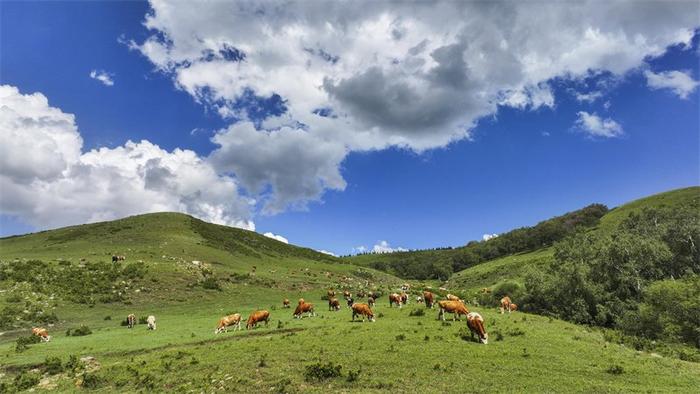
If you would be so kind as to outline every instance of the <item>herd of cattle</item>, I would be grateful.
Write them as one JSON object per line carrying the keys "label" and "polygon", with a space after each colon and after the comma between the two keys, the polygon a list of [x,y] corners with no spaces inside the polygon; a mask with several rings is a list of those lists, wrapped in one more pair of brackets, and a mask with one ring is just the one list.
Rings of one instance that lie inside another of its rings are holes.
{"label": "herd of cattle", "polygon": [[[462,315],[466,316],[466,321],[472,337],[477,336],[480,343],[488,344],[488,335],[484,327],[484,318],[478,313],[469,311],[464,301],[455,295],[447,294],[445,299],[436,301],[437,295],[426,289],[421,295],[416,297],[417,303],[424,303],[427,308],[433,309],[436,303],[439,309],[438,319],[445,321],[445,313],[452,313],[453,321],[460,320]],[[363,323],[367,317],[370,322],[376,321],[372,310],[380,294],[372,292],[358,294],[359,297],[367,297],[367,303],[359,303],[355,302],[350,291],[344,290],[343,296],[352,312],[352,321],[361,316]],[[214,332],[215,334],[227,332],[230,326],[234,330],[241,330],[242,315],[238,313],[225,316],[220,319]],[[251,313],[247,320],[246,329],[251,329],[256,327],[258,323],[264,322],[266,327],[270,319],[270,312],[266,310],[256,310]],[[389,307],[396,306],[400,308],[408,303],[409,299],[408,293],[409,285],[403,285],[400,292],[389,294]],[[301,319],[305,313],[309,317],[316,316],[314,305],[301,298],[298,302],[292,317]],[[506,295],[500,301],[500,313],[517,311],[517,305]],[[328,290],[327,294],[329,311],[339,311],[341,306],[334,290]],[[45,328],[33,328],[31,333],[45,342],[50,341],[51,337]],[[156,331],[156,321],[155,316],[151,315],[146,318],[147,329]],[[126,320],[126,327],[133,328],[136,324],[136,318],[135,314],[129,314]],[[283,299],[283,308],[291,308],[291,303],[289,299]]]}

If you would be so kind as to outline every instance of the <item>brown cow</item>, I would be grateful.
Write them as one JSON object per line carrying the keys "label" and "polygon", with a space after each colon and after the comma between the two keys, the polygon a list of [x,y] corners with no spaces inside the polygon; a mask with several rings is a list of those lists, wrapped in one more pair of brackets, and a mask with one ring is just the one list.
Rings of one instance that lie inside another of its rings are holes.
{"label": "brown cow", "polygon": [[445,312],[452,313],[453,315],[453,322],[455,319],[455,317],[459,317],[461,314],[466,316],[469,312],[465,305],[459,301],[442,300],[437,303],[440,309],[439,313],[438,318],[444,321],[445,320],[444,316]]}
{"label": "brown cow", "polygon": [[370,322],[374,322],[374,315],[371,309],[367,304],[356,303],[351,306],[352,312],[352,320],[353,322],[356,316],[362,316],[363,323],[366,316]]}
{"label": "brown cow", "polygon": [[510,306],[512,302],[510,298],[508,296],[504,296],[500,301],[500,312],[502,315],[505,311],[507,309],[510,314],[511,310]]}
{"label": "brown cow", "polygon": [[133,314],[129,314],[127,317],[126,322],[127,320],[127,327],[129,328],[133,328],[136,324],[136,316]]}
{"label": "brown cow", "polygon": [[256,327],[259,322],[264,321],[267,327],[270,317],[270,313],[266,310],[259,310],[251,313],[247,321],[246,329],[250,329]]}
{"label": "brown cow", "polygon": [[375,299],[372,297],[368,297],[367,300],[367,302],[370,307],[374,307],[375,303]]}
{"label": "brown cow", "polygon": [[401,297],[401,301],[405,306],[408,302],[408,294],[407,294],[404,292],[402,292],[400,296]]}
{"label": "brown cow", "polygon": [[393,293],[389,295],[389,304],[391,308],[393,304],[397,304],[401,309],[402,305],[402,299],[400,295],[396,293]]}
{"label": "brown cow", "polygon": [[339,311],[340,309],[340,303],[337,298],[333,298],[328,301],[329,309],[329,311],[334,311],[332,310]]}
{"label": "brown cow", "polygon": [[241,330],[241,314],[238,313],[222,317],[219,321],[216,328],[215,333],[216,334],[223,332],[227,332],[229,326],[234,326],[234,330]]}
{"label": "brown cow", "polygon": [[290,300],[285,298],[283,301],[283,308],[290,308],[291,306]]}
{"label": "brown cow", "polygon": [[328,290],[327,293],[327,295],[329,299],[335,297],[336,294],[335,291],[331,290]]}
{"label": "brown cow", "polygon": [[484,328],[484,320],[480,313],[472,312],[467,315],[467,326],[469,327],[471,334],[472,339],[476,333],[480,342],[484,344],[488,344],[488,335]]}
{"label": "brown cow", "polygon": [[300,301],[294,312],[293,316],[296,318],[302,318],[303,313],[308,313],[309,317],[314,316],[315,316],[314,307],[312,303],[308,303],[306,302],[302,299],[300,299]]}
{"label": "brown cow", "polygon": [[38,337],[44,342],[49,342],[51,338],[51,337],[48,333],[48,332],[45,328],[35,327],[37,328],[32,328],[32,333],[33,335]]}
{"label": "brown cow", "polygon": [[517,311],[518,307],[517,304],[513,303],[512,304],[511,302],[510,307],[511,312],[513,312]]}
{"label": "brown cow", "polygon": [[435,295],[432,292],[428,291],[423,291],[423,299],[424,297],[426,307],[431,308],[432,310],[434,303],[434,299]]}

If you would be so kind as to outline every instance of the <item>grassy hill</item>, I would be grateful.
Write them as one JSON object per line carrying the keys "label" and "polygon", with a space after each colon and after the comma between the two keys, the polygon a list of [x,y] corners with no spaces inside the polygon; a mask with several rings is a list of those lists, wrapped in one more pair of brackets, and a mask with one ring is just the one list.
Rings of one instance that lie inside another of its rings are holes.
{"label": "grassy hill", "polygon": [[[0,329],[0,393],[27,389],[72,392],[90,389],[102,392],[137,391],[345,392],[501,392],[505,391],[628,392],[657,391],[690,392],[700,385],[700,364],[623,346],[616,331],[595,329],[528,313],[498,314],[494,307],[469,306],[484,315],[490,339],[488,346],[471,341],[464,322],[439,322],[436,311],[413,302],[401,309],[388,307],[387,291],[396,291],[403,279],[310,250],[282,243],[248,231],[209,224],[181,214],[154,214],[0,239],[0,322],[6,326]],[[449,287],[471,292],[523,274],[525,268],[538,266],[551,255],[551,248],[488,261],[453,275]],[[377,321],[372,323],[353,322],[345,303],[339,312],[328,312],[324,298],[328,287],[343,290],[375,289],[384,293],[374,309]],[[217,335],[213,333],[218,318],[233,311],[247,316],[252,310],[266,308],[272,316],[269,326]],[[280,308],[283,297],[293,301],[302,297],[316,305],[317,317],[293,319],[291,310]],[[49,327],[52,342],[18,346],[33,324]],[[130,330],[120,323],[129,312],[141,317],[156,315],[159,329],[149,332],[142,323]],[[84,325],[92,332],[84,336],[66,335]],[[126,255],[126,261],[112,264],[111,254]]]}

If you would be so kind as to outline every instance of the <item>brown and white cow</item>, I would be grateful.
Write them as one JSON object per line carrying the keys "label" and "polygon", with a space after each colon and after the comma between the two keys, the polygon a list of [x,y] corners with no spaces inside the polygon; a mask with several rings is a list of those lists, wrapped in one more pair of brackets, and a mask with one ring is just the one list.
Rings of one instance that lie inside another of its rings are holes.
{"label": "brown and white cow", "polygon": [[335,297],[336,294],[334,290],[328,290],[327,293],[327,295],[329,299]]}
{"label": "brown and white cow", "polygon": [[129,328],[133,328],[136,324],[136,316],[133,314],[129,314],[127,317],[126,322],[127,320],[127,327]]}
{"label": "brown and white cow", "polygon": [[146,323],[147,321],[147,329],[150,330],[156,330],[156,320],[155,316],[151,315],[150,314],[147,318]]}
{"label": "brown and white cow", "polygon": [[476,333],[480,342],[484,344],[488,344],[488,335],[485,330],[484,325],[484,319],[478,312],[472,312],[467,315],[467,325],[470,330],[472,339]]}
{"label": "brown and white cow", "polygon": [[507,296],[504,296],[500,301],[500,313],[503,314],[506,309],[509,313],[511,312],[511,308],[510,306],[512,303],[511,299]]}
{"label": "brown and white cow", "polygon": [[396,293],[393,293],[389,295],[389,306],[391,307],[394,305],[392,304],[397,304],[401,309],[402,305],[402,300],[400,295]]}
{"label": "brown and white cow", "polygon": [[432,292],[428,291],[423,291],[423,296],[425,303],[426,307],[433,309],[435,295]]}
{"label": "brown and white cow", "polygon": [[291,307],[291,303],[290,300],[285,298],[283,301],[283,308],[289,308]]}
{"label": "brown and white cow", "polygon": [[513,303],[511,303],[510,306],[510,311],[513,312],[517,311],[518,307],[517,304]]}
{"label": "brown and white cow", "polygon": [[352,320],[353,322],[356,316],[362,316],[363,323],[366,316],[370,322],[374,322],[374,315],[369,305],[362,303],[356,303],[351,306],[352,312]]}
{"label": "brown and white cow", "polygon": [[266,310],[259,310],[251,313],[247,321],[246,329],[251,329],[256,327],[258,323],[264,321],[267,327],[270,317],[270,313]]}
{"label": "brown and white cow", "polygon": [[352,295],[351,294],[348,290],[345,290],[343,293],[343,297],[346,299],[351,298]]}
{"label": "brown and white cow", "polygon": [[44,328],[38,327],[34,327],[36,328],[32,328],[32,333],[33,335],[38,337],[44,342],[49,342],[51,338],[51,337],[48,333],[48,331]]}
{"label": "brown and white cow", "polygon": [[367,298],[367,302],[370,307],[374,307],[375,303],[375,299],[371,296]]}
{"label": "brown and white cow", "polygon": [[306,302],[302,299],[300,299],[300,301],[297,306],[294,312],[293,316],[296,318],[302,318],[303,313],[308,313],[308,317],[315,316],[314,307],[312,303],[308,303]]}
{"label": "brown and white cow", "polygon": [[469,312],[465,305],[459,301],[446,300],[442,300],[437,303],[440,309],[439,313],[438,318],[444,321],[445,320],[444,313],[453,313],[453,322],[456,316],[458,319],[461,314],[466,316]]}
{"label": "brown and white cow", "polygon": [[409,298],[407,293],[403,292],[402,292],[400,296],[401,296],[401,301],[404,305],[408,304],[408,300]]}
{"label": "brown and white cow", "polygon": [[242,318],[241,314],[237,313],[231,315],[225,316],[220,319],[215,330],[215,334],[228,331],[228,327],[234,326],[234,330],[241,330],[241,322]]}
{"label": "brown and white cow", "polygon": [[328,301],[329,311],[339,311],[341,307],[340,304],[339,300],[337,298],[333,298]]}

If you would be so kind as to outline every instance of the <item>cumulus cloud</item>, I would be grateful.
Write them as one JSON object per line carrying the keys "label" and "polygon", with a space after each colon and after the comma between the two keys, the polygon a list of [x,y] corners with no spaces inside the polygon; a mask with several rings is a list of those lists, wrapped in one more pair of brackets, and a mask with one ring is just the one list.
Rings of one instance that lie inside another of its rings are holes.
{"label": "cumulus cloud", "polygon": [[89,74],[91,78],[96,80],[100,82],[106,86],[112,86],[114,85],[114,81],[113,79],[114,75],[113,73],[109,73],[103,70],[92,70]]}
{"label": "cumulus cloud", "polygon": [[[470,137],[471,130],[481,117],[493,116],[501,105],[528,110],[553,107],[556,101],[549,84],[555,78],[576,80],[602,71],[619,77],[643,64],[644,58],[662,55],[669,45],[688,43],[697,24],[696,4],[689,2],[592,1],[556,3],[473,2],[408,3],[380,2],[330,2],[321,7],[312,2],[293,1],[281,6],[275,1],[235,2],[198,2],[154,0],[143,24],[153,33],[142,42],[129,41],[128,46],[146,56],[159,71],[171,76],[176,86],[224,117],[242,119],[246,122],[219,131],[212,139],[220,147],[211,157],[218,170],[233,173],[245,188],[262,195],[265,212],[272,213],[291,207],[306,207],[306,202],[320,199],[325,189],[342,190],[346,186],[339,169],[348,152],[384,149],[393,146],[421,152]],[[283,105],[272,111],[260,102],[279,96]]]}
{"label": "cumulus cloud", "polygon": [[287,244],[289,243],[287,239],[288,238],[282,237],[284,236],[274,234],[270,232],[267,232],[263,234],[263,235],[269,238],[271,238],[284,243]]}
{"label": "cumulus cloud", "polygon": [[644,74],[647,80],[647,85],[652,89],[670,89],[678,96],[683,99],[685,99],[700,85],[699,81],[694,80],[688,71],[679,71],[675,70],[656,73],[647,70]]}
{"label": "cumulus cloud", "polygon": [[603,118],[594,113],[591,114],[584,111],[579,111],[577,120],[576,121],[576,127],[582,132],[592,137],[613,138],[622,136],[624,134],[622,126],[615,121],[609,118]]}
{"label": "cumulus cloud", "polygon": [[381,254],[384,253],[388,253],[401,252],[408,251],[408,249],[401,247],[392,248],[390,245],[387,241],[381,240],[383,241],[380,241],[372,247],[372,252]]}
{"label": "cumulus cloud", "polygon": [[603,97],[603,92],[599,91],[593,91],[585,93],[577,92],[575,94],[576,99],[580,102],[592,103],[599,99]]}
{"label": "cumulus cloud", "polygon": [[487,241],[494,238],[498,237],[498,234],[491,234],[485,233],[487,234],[483,234],[482,239],[483,241]]}
{"label": "cumulus cloud", "polygon": [[235,178],[218,174],[212,165],[189,150],[176,149],[169,152],[147,141],[134,142],[130,141],[116,148],[101,148],[83,152],[81,138],[73,116],[49,105],[47,98],[40,93],[23,94],[13,86],[0,86],[0,213],[17,217],[34,226],[44,228],[113,219],[139,213],[169,211],[185,212],[211,222],[236,226],[254,230],[251,213],[252,200],[241,195]]}

